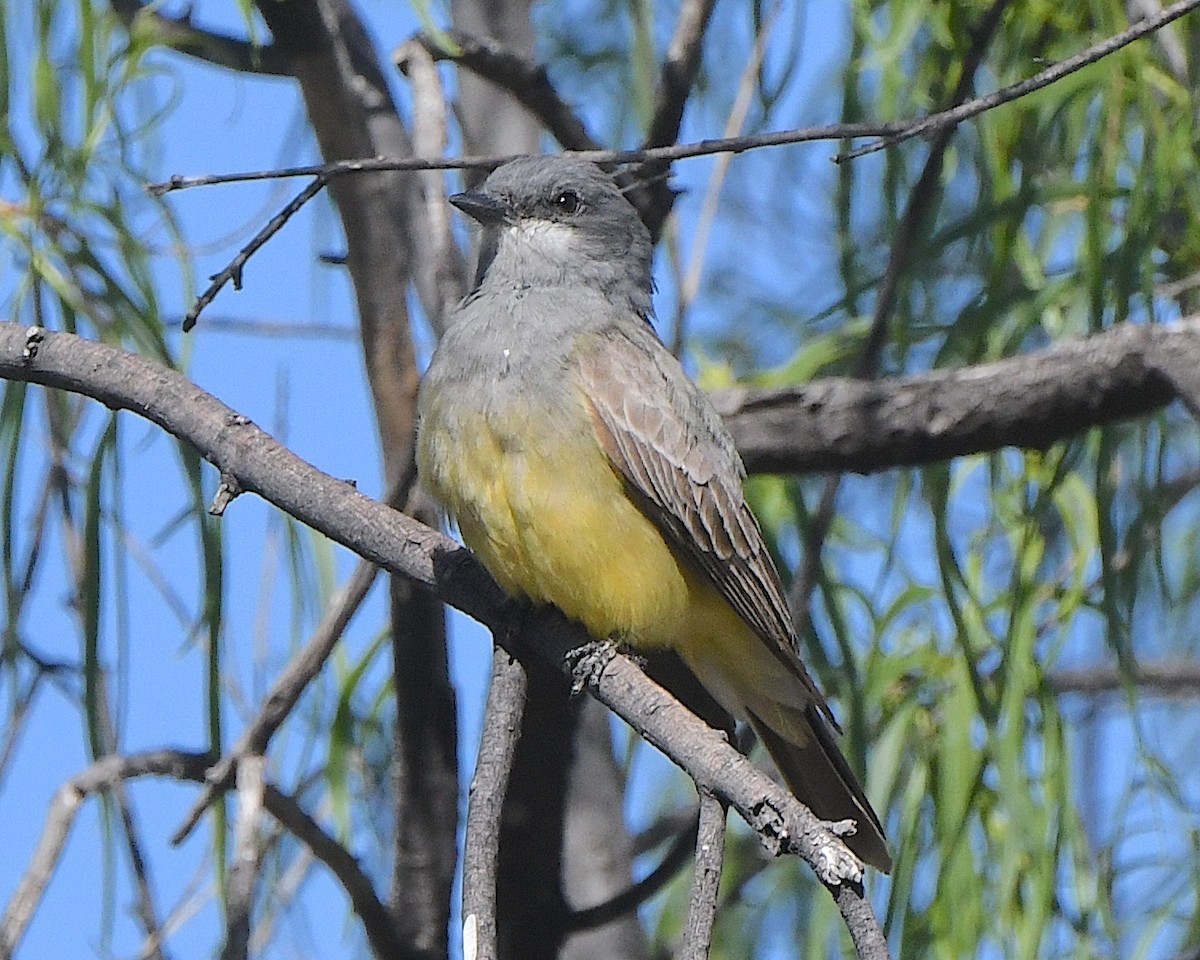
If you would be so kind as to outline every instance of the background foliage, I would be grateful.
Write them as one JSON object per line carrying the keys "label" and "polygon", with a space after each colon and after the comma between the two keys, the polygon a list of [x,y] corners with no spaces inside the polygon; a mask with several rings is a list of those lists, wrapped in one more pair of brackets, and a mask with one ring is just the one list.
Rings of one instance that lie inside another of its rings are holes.
{"label": "background foliage", "polygon": [[[1196,686],[1147,684],[1142,667],[1196,677],[1200,451],[1195,423],[1177,405],[1145,420],[1092,430],[1042,451],[1003,450],[932,466],[844,478],[818,555],[823,477],[755,477],[754,503],[789,575],[814,558],[807,656],[846,728],[845,745],[883,816],[898,855],[895,874],[870,884],[897,956],[1178,957],[1200,948]],[[705,384],[782,384],[863,372],[888,376],[1008,357],[1120,324],[1165,322],[1193,311],[1200,229],[1195,137],[1200,20],[1194,15],[1044,90],[960,127],[941,153],[934,137],[834,165],[824,142],[677,163],[678,202],[659,249],[659,326]],[[98,0],[35,0],[3,7],[0,70],[0,317],[104,340],[178,367],[325,469],[383,494],[346,273],[316,261],[346,244],[327,201],[312,206],[251,264],[241,298],[226,293],[187,339],[176,328],[201,276],[220,266],[292,188],[223,186],[155,201],[142,187],[173,174],[274,166],[316,159],[303,108],[288,80],[215,68],[150,15]],[[6,383],[0,408],[0,557],[5,581],[0,776],[6,855],[0,887],[15,888],[55,785],[101,755],[156,746],[227,747],[351,567],[326,541],[241,500],[221,522],[205,513],[218,478],[185,446],[73,396]],[[718,3],[680,139],[765,131],[829,122],[913,117],[1021,79],[1128,25],[1149,3],[850,2],[835,5]],[[164,843],[192,800],[192,789],[139,783],[106,795],[79,833],[21,952],[35,955],[55,945],[121,956],[203,952],[219,941],[230,828],[221,813],[180,851]],[[377,594],[270,751],[271,774],[388,885],[395,820],[387,770],[395,751],[385,601]],[[533,10],[537,52],[557,87],[606,146],[640,144],[678,5],[574,0]],[[848,950],[835,908],[797,863],[767,863],[752,836],[735,824],[715,957],[837,955]],[[295,840],[279,829],[267,838],[255,911],[256,951],[269,956],[323,954],[346,938],[366,950],[333,885]],[[657,860],[658,821],[689,805],[689,785],[618,732],[629,826],[646,840],[639,873]],[[461,755],[469,770],[487,642],[465,626],[451,663],[460,691]],[[670,947],[686,900],[686,875],[641,911],[648,957]],[[449,11],[363,3],[383,52]],[[270,44],[256,9],[211,1],[191,11],[196,22]],[[406,123],[414,111],[403,77],[388,76]],[[894,306],[880,300],[889,272],[897,271]],[[433,334],[417,322],[418,353],[427,356]]]}

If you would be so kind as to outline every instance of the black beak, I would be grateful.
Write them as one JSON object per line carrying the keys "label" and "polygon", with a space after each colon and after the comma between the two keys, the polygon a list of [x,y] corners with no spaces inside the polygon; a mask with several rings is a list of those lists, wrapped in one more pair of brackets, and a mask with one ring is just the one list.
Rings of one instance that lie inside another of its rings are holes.
{"label": "black beak", "polygon": [[449,202],[463,212],[470,216],[484,226],[501,224],[508,216],[508,205],[488,194],[477,191],[468,191],[450,196]]}

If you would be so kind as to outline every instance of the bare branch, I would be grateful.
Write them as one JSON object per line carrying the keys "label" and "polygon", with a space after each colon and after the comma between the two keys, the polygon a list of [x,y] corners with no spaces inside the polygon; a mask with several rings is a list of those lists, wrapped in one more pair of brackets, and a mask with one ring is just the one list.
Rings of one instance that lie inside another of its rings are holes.
{"label": "bare branch", "polygon": [[707,960],[712,940],[724,854],[726,823],[726,807],[714,794],[702,791],[700,795],[700,808],[694,872],[684,933],[677,957],[681,960]]}
{"label": "bare branch", "polygon": [[471,783],[463,858],[462,903],[464,953],[479,960],[498,960],[496,899],[501,813],[521,729],[527,683],[525,668],[500,646],[493,649],[492,671],[474,777]]}
{"label": "bare branch", "polygon": [[191,20],[190,16],[170,17],[148,7],[139,0],[111,0],[112,6],[128,29],[147,24],[151,25],[153,38],[158,42],[188,56],[241,73],[275,76],[291,76],[290,66],[287,60],[273,44],[261,45],[215,31],[197,27]]}
{"label": "bare branch", "polygon": [[123,782],[114,785],[111,791],[115,797],[127,850],[130,860],[136,897],[135,910],[145,932],[141,956],[151,960],[166,960],[163,944],[165,937],[163,925],[159,920],[148,862],[142,852],[142,845],[131,801]]}
{"label": "bare branch", "polygon": [[[444,612],[433,598],[402,577],[388,582],[394,704],[390,782],[395,821],[390,852],[391,876],[388,909],[396,938],[416,952],[445,953],[456,856],[458,778],[453,688],[448,677]],[[407,295],[421,233],[413,228],[420,198],[417,180],[396,173],[340,179],[329,186],[347,240],[345,263],[353,284],[366,370],[378,431],[384,473],[389,485],[413,470],[419,369]],[[363,156],[412,156],[411,138],[398,114],[383,63],[352,0],[257,0],[256,6],[279,44],[293,61],[309,119],[324,159],[335,162]]]}
{"label": "bare branch", "polygon": [[1047,675],[1046,682],[1055,693],[1095,695],[1121,693],[1135,687],[1144,694],[1168,697],[1193,698],[1200,694],[1200,664],[1190,660],[1182,660],[1138,665],[1131,673],[1116,666],[1104,666],[1074,669],[1056,669]]}
{"label": "bare branch", "polygon": [[[1153,32],[1200,7],[1200,0],[1181,0],[1158,15],[1145,20],[1028,79],[938,113],[905,121],[845,123],[795,129],[635,150],[612,151],[588,149],[576,151],[581,158],[605,165],[669,161],[722,153],[739,153],[758,148],[831,140],[881,138],[878,142],[835,158],[840,162],[950,126],[1033,93]],[[148,184],[146,189],[157,197],[178,190],[225,183],[297,177],[323,177],[331,179],[352,173],[441,169],[493,169],[514,157],[507,155],[431,159],[374,157],[270,170],[194,176],[174,175],[166,181]]]}
{"label": "bare branch", "polygon": [[[442,333],[445,315],[466,293],[467,272],[463,257],[452,237],[449,209],[445,201],[444,175],[440,170],[418,172],[423,196],[419,211],[425,222],[422,232],[424,242],[414,245],[415,270],[414,276],[430,325],[438,336]],[[394,58],[398,67],[409,80],[413,90],[413,150],[417,157],[434,158],[442,156],[447,145],[445,99],[433,59],[424,46],[414,39],[401,45]]]}
{"label": "bare branch", "polygon": [[885,136],[877,142],[839,156],[835,161],[842,162],[858,158],[866,154],[887,148],[914,137],[925,135],[942,126],[955,125],[965,120],[1033,93],[1112,54],[1133,42],[1158,30],[1191,12],[1200,5],[1200,0],[1181,0],[1156,15],[1146,18],[1122,32],[1106,39],[1031,77],[988,95],[977,98],[913,124],[902,132]]}
{"label": "bare branch", "polygon": [[[551,609],[539,611],[519,638],[507,632],[511,607],[500,589],[467,550],[436,531],[365,496],[303,462],[252,424],[175,372],[117,349],[64,334],[40,331],[37,357],[28,357],[29,330],[0,323],[0,377],[38,383],[91,396],[116,409],[130,409],[190,443],[209,461],[238,477],[244,489],[258,494],[308,525],[386,568],[432,588],[438,596],[491,627],[499,642],[512,645],[518,654],[562,667],[567,653],[589,642],[582,629]],[[727,799],[756,831],[773,853],[795,852],[806,860],[826,883],[839,884],[839,903],[844,915],[862,924],[861,866],[830,829],[846,830],[848,824],[824,825],[784,789],[760,772],[717,732],[685,709],[626,658],[618,654],[588,685],[591,692],[683,767],[699,786]],[[877,923],[853,932],[863,943],[883,942]]]}
{"label": "bare branch", "polygon": [[49,809],[41,838],[28,866],[0,921],[0,960],[11,959],[30,922],[57,867],[76,814],[83,801],[93,793],[111,788],[131,778],[152,775],[184,780],[199,780],[209,759],[206,755],[164,750],[127,757],[112,755],[103,758],[59,788]]}
{"label": "bare branch", "polygon": [[[351,576],[334,598],[322,620],[307,643],[291,660],[277,678],[254,719],[247,726],[232,749],[207,772],[206,785],[184,822],[171,839],[172,844],[179,844],[188,836],[215,797],[228,788],[239,760],[244,757],[263,753],[273,735],[287,718],[307,686],[318,674],[367,594],[378,573],[377,565],[364,560],[357,565]],[[407,496],[406,490],[399,500],[385,497],[385,502],[402,502]]]}
{"label": "bare branch", "polygon": [[[225,316],[215,316],[209,312],[205,320],[205,328],[235,334],[247,335],[264,338],[286,338],[324,340],[343,343],[358,340],[358,333],[353,327],[343,324],[314,321],[283,321],[274,319]],[[184,318],[180,316],[164,318],[163,323],[166,328],[182,327]]]}
{"label": "bare branch", "polygon": [[226,940],[221,953],[222,960],[246,960],[249,948],[254,887],[259,871],[260,856],[259,831],[264,802],[265,782],[265,759],[260,753],[242,756],[237,768],[237,785],[238,807],[235,829],[234,858],[229,874],[225,913],[226,919]]}
{"label": "bare branch", "polygon": [[681,7],[661,70],[652,116],[645,142],[646,146],[658,146],[673,143],[678,135],[685,107],[699,68],[704,39],[716,0],[685,0]]}
{"label": "bare branch", "polygon": [[[202,782],[211,757],[206,754],[174,750],[158,750],[130,756],[110,755],[98,761],[60,788],[49,810],[43,834],[27,868],[0,921],[0,960],[10,960],[27,928],[59,861],[74,819],[84,799],[97,792],[118,786],[128,780],[152,775],[183,781]],[[396,939],[390,916],[354,857],[315,823],[292,798],[268,783],[263,787],[263,803],[268,812],[299,839],[331,870],[350,897],[352,907],[361,920],[372,948],[377,956],[408,960],[421,960]]]}
{"label": "bare branch", "polygon": [[368,941],[376,957],[398,960],[426,960],[425,955],[401,942],[397,937],[390,914],[378,897],[370,880],[351,853],[321,828],[303,809],[295,799],[268,783],[264,789],[264,807],[275,819],[309,848],[316,857],[332,872],[349,896],[352,908],[363,923]]}
{"label": "bare branch", "polygon": [[713,400],[725,419],[750,472],[787,473],[838,470],[867,473],[899,466],[918,465],[1012,446],[1038,450],[1094,427],[1147,415],[1182,395],[1163,368],[1200,370],[1200,317],[1169,324],[1123,324],[1082,340],[1064,342],[1039,352],[962,369],[868,382],[842,378],[823,379],[801,387],[762,391],[738,389],[714,393]]}
{"label": "bare branch", "polygon": [[[834,825],[820,821],[780,785],[755,768],[723,735],[682,707],[676,699],[652,681],[629,659],[618,654],[609,661],[600,675],[587,681],[590,692],[687,772],[701,791],[709,790],[735,808],[773,856],[788,852],[801,856],[833,893],[861,956],[886,956],[886,941],[861,888],[861,866],[833,831],[845,832],[854,828],[849,820]],[[534,650],[569,652],[560,645],[572,643],[571,633],[560,629],[567,622],[554,610],[534,618],[533,629],[520,638]]]}
{"label": "bare branch", "polygon": [[[699,68],[703,41],[711,16],[715,0],[686,0],[681,5],[674,32],[663,62],[652,115],[643,145],[649,147],[663,146],[674,142],[678,136],[684,110]],[[639,183],[630,196],[656,243],[666,220],[674,205],[675,193],[666,180],[669,164],[665,161],[644,164],[636,172]]]}
{"label": "bare branch", "polygon": [[273,236],[310,200],[323,190],[329,181],[327,177],[319,175],[282,209],[240,249],[229,265],[211,277],[211,284],[197,299],[184,318],[181,328],[186,332],[191,330],[203,309],[212,302],[224,286],[232,281],[235,290],[241,290],[243,271],[248,259]]}
{"label": "bare branch", "polygon": [[[868,123],[864,122],[813,127],[724,139],[708,139],[691,144],[623,151],[603,150],[572,151],[573,155],[603,165],[631,164],[652,161],[671,161],[719,153],[739,153],[762,147],[788,145],[815,141],[853,139],[891,134],[904,128],[904,122]],[[164,181],[147,184],[145,189],[156,197],[175,191],[228,183],[287,178],[324,176],[330,179],[356,173],[442,169],[492,170],[518,155],[471,155],[437,159],[375,157],[257,171],[191,176],[175,175]]]}
{"label": "bare branch", "polygon": [[444,35],[454,49],[442,45],[437,37],[419,33],[411,42],[419,43],[434,60],[454,62],[509,93],[538,119],[563,148],[568,150],[597,151],[600,146],[568,104],[562,100],[549,80],[544,66],[490,39],[476,37],[459,30],[448,30]]}

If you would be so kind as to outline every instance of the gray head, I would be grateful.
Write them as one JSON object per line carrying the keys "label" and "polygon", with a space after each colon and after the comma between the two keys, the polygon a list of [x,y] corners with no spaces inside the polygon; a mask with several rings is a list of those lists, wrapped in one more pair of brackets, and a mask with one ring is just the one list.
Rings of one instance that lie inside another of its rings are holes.
{"label": "gray head", "polygon": [[530,285],[534,286],[583,285],[601,291],[613,301],[647,317],[650,313],[652,243],[645,225],[611,178],[592,163],[566,156],[521,157],[496,169],[478,189],[450,197],[451,203],[483,225],[476,285]]}

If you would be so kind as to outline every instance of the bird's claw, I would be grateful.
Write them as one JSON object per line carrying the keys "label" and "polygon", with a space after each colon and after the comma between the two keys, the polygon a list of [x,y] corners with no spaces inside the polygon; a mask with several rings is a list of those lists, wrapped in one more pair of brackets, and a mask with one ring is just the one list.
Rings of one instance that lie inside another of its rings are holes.
{"label": "bird's claw", "polygon": [[604,670],[618,652],[618,641],[612,637],[597,641],[592,641],[570,651],[566,656],[572,679],[571,694],[576,697],[587,688],[598,682]]}
{"label": "bird's claw", "polygon": [[828,886],[836,886],[848,881],[856,884],[861,883],[864,875],[864,865],[849,849],[842,840],[843,837],[853,835],[857,829],[856,821],[850,818],[838,821],[822,821],[821,826],[831,835],[828,842],[818,842],[818,850],[813,865],[819,879]]}

